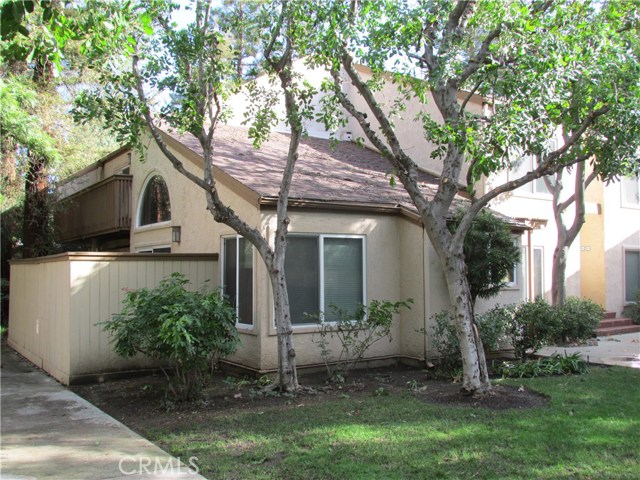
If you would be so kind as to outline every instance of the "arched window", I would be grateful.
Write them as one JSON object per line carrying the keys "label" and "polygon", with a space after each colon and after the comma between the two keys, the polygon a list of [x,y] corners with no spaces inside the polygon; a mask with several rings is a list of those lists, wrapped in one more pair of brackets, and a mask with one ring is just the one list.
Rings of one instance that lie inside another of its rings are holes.
{"label": "arched window", "polygon": [[139,221],[140,226],[163,222],[171,220],[171,210],[169,193],[166,183],[160,175],[154,175],[147,183],[142,198],[140,206]]}

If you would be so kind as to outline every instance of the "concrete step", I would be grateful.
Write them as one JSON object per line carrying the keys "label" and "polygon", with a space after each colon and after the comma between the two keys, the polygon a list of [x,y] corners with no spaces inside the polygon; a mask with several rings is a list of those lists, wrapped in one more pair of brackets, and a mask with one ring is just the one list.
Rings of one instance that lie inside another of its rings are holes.
{"label": "concrete step", "polygon": [[633,325],[633,320],[626,318],[608,318],[604,317],[606,318],[600,322],[598,329],[599,328],[621,327],[624,326]]}
{"label": "concrete step", "polygon": [[634,324],[628,324],[620,326],[599,327],[596,331],[597,336],[606,336],[622,334],[640,332],[640,325]]}

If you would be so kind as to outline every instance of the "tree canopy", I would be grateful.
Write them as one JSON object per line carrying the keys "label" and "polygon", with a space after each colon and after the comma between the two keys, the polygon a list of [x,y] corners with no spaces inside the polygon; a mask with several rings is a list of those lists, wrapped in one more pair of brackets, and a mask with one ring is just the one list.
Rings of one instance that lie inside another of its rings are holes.
{"label": "tree canopy", "polygon": [[[462,348],[464,372],[463,389],[479,393],[490,388],[481,341],[473,327],[471,294],[465,275],[463,243],[475,217],[490,201],[531,181],[582,161],[590,161],[599,174],[607,179],[624,171],[637,171],[640,140],[640,64],[638,57],[639,1],[550,1],[486,0],[470,1],[426,0],[407,2],[372,0],[351,3],[338,0],[318,3],[313,8],[322,19],[318,25],[315,61],[332,71],[333,85],[326,85],[347,113],[355,118],[367,139],[388,159],[421,215],[426,232],[442,262]],[[436,112],[424,108],[411,120],[419,123],[427,140],[436,146],[432,156],[442,164],[436,195],[427,197],[418,184],[416,153],[403,144],[397,128],[408,104],[434,104]],[[538,165],[522,176],[488,189],[476,187],[478,181],[500,170],[509,169],[524,155],[536,156]],[[446,218],[461,184],[465,180],[471,197],[470,204],[453,234],[447,229]],[[476,93],[484,98],[487,106],[480,115],[466,108]],[[352,83],[362,100],[356,104],[343,92],[344,84]],[[387,99],[379,92],[389,80],[397,89],[396,99]],[[371,68],[372,79],[364,78],[354,65],[361,62]],[[563,140],[555,144],[549,140],[559,134]]]}

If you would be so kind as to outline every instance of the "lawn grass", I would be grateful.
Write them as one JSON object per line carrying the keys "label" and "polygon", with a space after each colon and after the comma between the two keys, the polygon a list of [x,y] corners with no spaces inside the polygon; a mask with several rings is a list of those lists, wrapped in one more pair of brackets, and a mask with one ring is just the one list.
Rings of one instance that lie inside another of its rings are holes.
{"label": "lawn grass", "polygon": [[186,425],[178,431],[146,432],[149,438],[183,460],[195,456],[202,475],[211,479],[537,479],[640,479],[640,371],[627,368],[592,368],[589,373],[581,376],[557,377],[508,381],[548,395],[551,403],[546,407],[524,410],[495,410],[437,405],[423,402],[409,392],[385,396],[355,397],[304,405],[304,397],[294,399],[288,408],[256,406],[255,410],[220,414],[207,424]]}

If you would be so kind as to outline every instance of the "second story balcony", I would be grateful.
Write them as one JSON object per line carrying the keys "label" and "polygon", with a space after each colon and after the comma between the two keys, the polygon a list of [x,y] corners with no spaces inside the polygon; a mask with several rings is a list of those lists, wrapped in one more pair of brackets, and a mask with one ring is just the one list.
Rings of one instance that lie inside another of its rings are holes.
{"label": "second story balcony", "polygon": [[127,232],[131,227],[132,205],[132,175],[115,175],[61,200],[58,204],[55,220],[57,231],[58,240],[62,242],[68,242]]}

